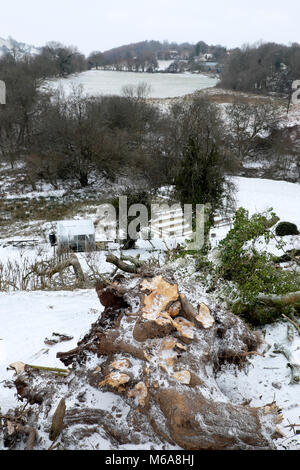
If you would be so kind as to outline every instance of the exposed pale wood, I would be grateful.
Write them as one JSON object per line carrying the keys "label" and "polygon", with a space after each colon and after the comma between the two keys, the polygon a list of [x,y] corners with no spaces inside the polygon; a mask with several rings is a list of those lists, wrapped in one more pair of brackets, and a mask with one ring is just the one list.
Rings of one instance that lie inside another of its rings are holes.
{"label": "exposed pale wood", "polygon": [[300,328],[298,324],[292,320],[287,316],[284,314],[281,315],[294,326],[297,330],[300,336]]}

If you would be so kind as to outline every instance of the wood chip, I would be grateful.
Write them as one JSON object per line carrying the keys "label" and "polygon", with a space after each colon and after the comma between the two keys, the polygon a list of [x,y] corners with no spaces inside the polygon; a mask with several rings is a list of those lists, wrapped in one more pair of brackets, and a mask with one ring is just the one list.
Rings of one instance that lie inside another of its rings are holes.
{"label": "wood chip", "polygon": [[177,381],[183,384],[189,385],[191,381],[191,374],[190,372],[186,370],[182,370],[174,373],[173,376]]}
{"label": "wood chip", "polygon": [[198,314],[196,318],[196,321],[201,324],[201,325],[204,329],[208,329],[212,327],[215,321],[212,315],[211,314],[210,310],[206,304],[202,303],[201,303],[198,308]]}
{"label": "wood chip", "polygon": [[10,365],[9,367],[15,370],[17,374],[23,373],[25,369],[26,364],[22,362],[18,361],[19,362],[15,362],[11,364]]}
{"label": "wood chip", "polygon": [[117,360],[110,364],[110,367],[116,370],[128,369],[131,365],[130,361],[128,359],[124,358],[124,359]]}
{"label": "wood chip", "polygon": [[189,321],[182,317],[178,317],[173,320],[173,324],[179,333],[183,338],[191,339],[191,341],[194,337],[194,325]]}
{"label": "wood chip", "polygon": [[128,392],[128,396],[133,398],[137,398],[138,399],[138,403],[141,407],[145,407],[147,398],[148,396],[148,389],[144,382],[139,382],[139,383],[135,385],[134,389],[133,389]]}
{"label": "wood chip", "polygon": [[112,372],[101,382],[99,383],[98,387],[100,388],[106,385],[108,385],[114,388],[117,388],[129,382],[130,381],[130,377],[126,374],[117,372]]}

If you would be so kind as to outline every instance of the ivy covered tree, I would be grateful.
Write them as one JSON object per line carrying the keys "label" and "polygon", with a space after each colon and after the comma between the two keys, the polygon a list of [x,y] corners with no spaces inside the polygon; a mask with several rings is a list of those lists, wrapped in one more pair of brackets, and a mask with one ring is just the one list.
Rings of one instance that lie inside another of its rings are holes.
{"label": "ivy covered tree", "polygon": [[228,158],[224,145],[224,138],[222,125],[218,110],[215,105],[202,98],[196,98],[176,114],[178,125],[176,127],[178,136],[177,143],[177,172],[175,176],[175,185],[178,198],[182,204],[210,204],[211,208],[211,219],[216,211],[222,209],[231,202],[231,192],[232,188],[226,175],[228,168],[227,164]]}
{"label": "ivy covered tree", "polygon": [[183,157],[176,180],[176,188],[181,204],[211,204],[212,212],[221,206],[225,187],[225,175],[222,168],[221,161],[221,156],[219,151],[215,144],[207,151],[201,144],[196,137],[190,135],[183,153]]}

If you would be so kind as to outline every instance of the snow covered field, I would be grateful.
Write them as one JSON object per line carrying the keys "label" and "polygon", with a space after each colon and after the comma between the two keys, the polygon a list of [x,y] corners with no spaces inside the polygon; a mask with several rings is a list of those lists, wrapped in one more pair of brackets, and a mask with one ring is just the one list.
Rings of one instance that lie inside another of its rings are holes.
{"label": "snow covered field", "polygon": [[245,207],[251,215],[256,212],[261,212],[271,207],[272,207],[280,219],[285,220],[300,225],[300,184],[291,183],[284,181],[277,181],[264,179],[236,177],[235,182],[237,185],[237,201],[238,207]]}
{"label": "snow covered field", "polygon": [[[13,373],[6,370],[7,366],[13,362],[18,361],[40,366],[62,367],[61,362],[56,357],[56,352],[70,350],[76,346],[80,336],[89,330],[90,325],[97,319],[102,309],[95,290],[79,290],[70,292],[63,291],[59,292],[17,292],[9,294],[0,293],[0,406],[2,413],[16,406],[15,393],[14,389],[3,388],[2,381],[13,377]],[[73,340],[48,347],[43,341],[54,333],[58,333],[73,336]]]}
{"label": "snow covered field", "polygon": [[131,85],[135,86],[143,82],[151,87],[150,97],[155,98],[166,98],[183,96],[201,89],[215,86],[218,80],[204,75],[187,73],[183,74],[142,73],[95,70],[91,70],[80,74],[71,76],[70,78],[57,80],[49,82],[50,87],[62,86],[67,93],[71,91],[73,85],[82,85],[86,93],[93,95],[97,94],[104,95],[121,94],[123,86]]}
{"label": "snow covered field", "polygon": [[[253,178],[236,177],[232,179],[236,187],[237,191],[235,199],[236,208],[243,207],[248,210],[250,216],[258,212],[263,212],[271,208],[281,220],[291,222],[300,227],[300,184],[292,183],[284,181],[277,181],[265,179]],[[217,229],[212,229],[215,236],[212,240],[212,244],[215,245],[226,236],[230,228],[228,224]],[[285,237],[284,242],[286,243],[285,250],[300,249],[300,235],[291,237]],[[284,253],[275,249],[276,241],[272,240],[268,247],[268,251],[278,256]],[[263,250],[266,247],[262,246]]]}
{"label": "snow covered field", "polygon": [[285,437],[276,441],[277,447],[282,450],[289,449],[299,450],[300,446],[300,435],[295,435],[293,431],[287,427],[291,424],[300,424],[300,384],[290,384],[291,378],[291,372],[287,365],[287,359],[281,354],[274,354],[275,344],[281,344],[292,352],[293,363],[300,364],[300,337],[295,333],[295,338],[293,344],[289,343],[287,339],[287,323],[279,323],[263,328],[265,342],[262,346],[261,353],[264,353],[264,357],[256,356],[253,358],[249,359],[249,363],[244,369],[239,372],[235,366],[227,366],[217,376],[217,382],[220,389],[232,402],[239,403],[250,402],[251,406],[257,407],[276,401],[277,405],[282,411],[284,421],[280,424],[279,429],[284,433]]}
{"label": "snow covered field", "polygon": [[[0,408],[3,413],[16,405],[15,388],[6,388],[4,381],[13,379],[14,375],[12,371],[7,371],[7,367],[13,362],[18,361],[38,365],[60,367],[61,363],[56,357],[57,351],[66,351],[73,348],[100,314],[102,308],[94,290],[74,290],[76,291],[42,292],[26,292],[0,293]],[[300,447],[300,436],[285,426],[300,423],[300,385],[290,385],[290,371],[287,367],[287,361],[282,354],[274,355],[274,343],[280,343],[287,346],[287,324],[281,322],[264,328],[265,342],[262,347],[265,357],[254,356],[249,360],[249,364],[242,372],[231,366],[227,366],[218,374],[217,382],[221,390],[228,398],[237,403],[242,403],[250,399],[253,406],[261,406],[276,400],[277,404],[283,411],[284,422],[279,426],[286,436],[276,442],[279,449],[295,449]],[[238,190],[236,198],[238,207],[244,206],[252,214],[272,207],[281,219],[296,223],[300,228],[300,185],[281,181],[240,178],[234,178]],[[50,338],[54,332],[73,336],[73,340],[50,346],[44,343],[45,338]],[[295,332],[294,342],[289,346],[295,363],[300,364],[300,339]],[[11,247],[7,248],[1,247],[0,252],[0,262],[20,255],[19,250]],[[289,248],[296,247],[300,248],[300,236],[287,238]],[[223,227],[215,231],[217,240],[224,237],[230,227]],[[99,264],[107,269],[102,251],[99,255]],[[207,301],[199,284],[197,294],[203,301]],[[107,406],[114,405],[108,398]],[[105,443],[101,442],[101,447],[105,449]]]}

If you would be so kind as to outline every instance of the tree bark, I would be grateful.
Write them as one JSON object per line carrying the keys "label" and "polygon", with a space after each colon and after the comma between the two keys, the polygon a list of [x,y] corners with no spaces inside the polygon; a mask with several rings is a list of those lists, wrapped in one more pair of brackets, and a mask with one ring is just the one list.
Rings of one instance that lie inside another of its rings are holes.
{"label": "tree bark", "polygon": [[77,282],[80,284],[84,284],[86,280],[82,268],[78,259],[76,255],[72,254],[69,258],[65,260],[58,263],[58,264],[48,271],[48,274],[50,278],[57,273],[61,272],[62,271],[71,266],[73,267],[74,273],[76,277]]}
{"label": "tree bark", "polygon": [[136,265],[133,264],[131,265],[128,264],[123,261],[115,256],[111,254],[110,254],[106,256],[106,261],[113,264],[119,269],[120,269],[125,272],[132,274],[136,274],[138,269]]}

